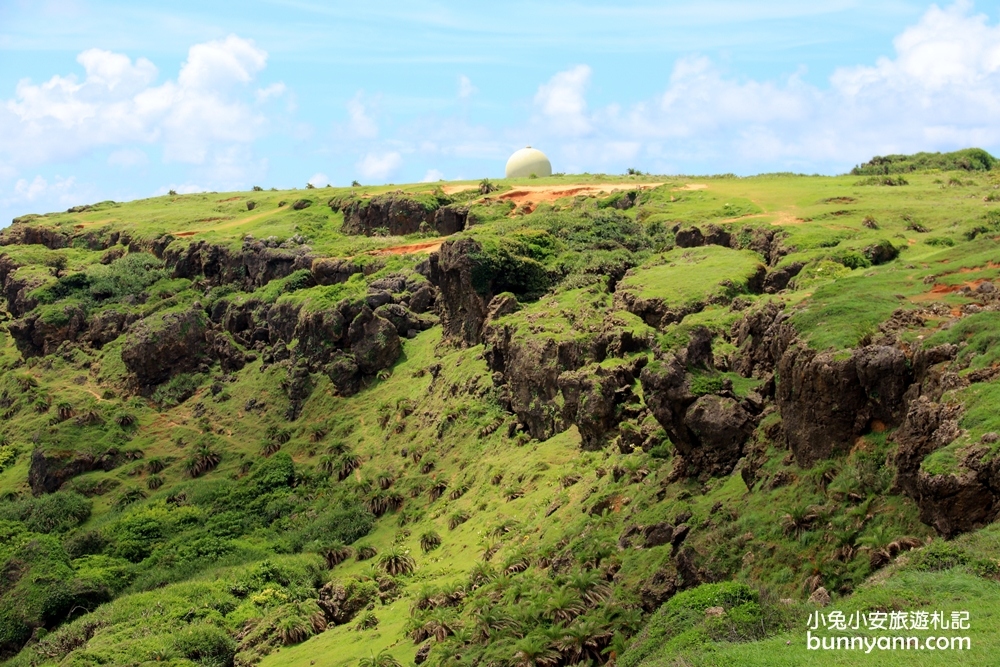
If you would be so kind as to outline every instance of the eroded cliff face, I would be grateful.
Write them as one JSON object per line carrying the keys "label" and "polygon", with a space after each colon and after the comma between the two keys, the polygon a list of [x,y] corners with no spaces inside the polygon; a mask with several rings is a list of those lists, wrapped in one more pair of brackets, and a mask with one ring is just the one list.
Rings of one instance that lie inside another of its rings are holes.
{"label": "eroded cliff face", "polygon": [[[130,252],[152,252],[172,278],[195,280],[201,288],[227,287],[244,294],[145,315],[135,308],[105,308],[91,314],[75,304],[42,313],[34,293],[47,280],[43,273],[25,271],[9,256],[0,256],[0,286],[12,320],[7,327],[25,358],[52,355],[76,345],[97,349],[121,338],[121,355],[134,392],[147,396],[179,373],[204,372],[216,363],[225,372],[236,372],[253,358],[288,369],[284,386],[292,404],[287,416],[295,420],[320,375],[326,375],[341,395],[352,395],[399,359],[403,340],[440,323],[446,342],[465,347],[482,346],[500,403],[516,417],[517,427],[532,438],[546,439],[575,425],[586,449],[652,447],[657,443],[647,424],[659,424],[677,454],[674,476],[705,479],[733,472],[743,461],[748,485],[755,481],[752,444],[778,439],[802,469],[848,453],[862,434],[895,429],[897,488],[918,501],[923,519],[948,536],[992,521],[1000,510],[997,465],[980,450],[968,450],[955,474],[935,475],[920,469],[926,457],[960,437],[960,407],[939,402],[945,388],[978,380],[974,374],[956,380],[953,348],[912,349],[887,333],[876,342],[839,352],[817,351],[800,338],[779,300],[764,300],[740,315],[729,331],[689,328],[685,345],[666,348],[655,334],[710,305],[741,313],[747,304],[738,294],[775,293],[802,271],[801,263],[776,267],[789,250],[778,233],[764,229],[726,230],[714,225],[675,229],[676,244],[683,248],[711,245],[758,252],[763,261],[744,283],[708,302],[679,307],[616,286],[633,265],[626,264],[595,291],[607,296],[600,316],[570,319],[569,334],[546,331],[514,317],[524,306],[514,295],[502,292],[484,266],[483,244],[472,238],[449,239],[417,269],[420,274],[391,274],[372,280],[384,264],[318,256],[299,236],[283,242],[245,237],[238,247],[164,236],[140,241],[122,232],[68,234],[34,227],[28,221],[0,234],[2,244],[38,244],[50,249],[81,245],[104,254],[101,262],[109,266]],[[434,232],[448,235],[465,228],[465,209],[389,195],[330,204],[344,213],[344,229],[354,234]],[[299,289],[365,280],[365,294],[314,309],[293,301],[260,299],[246,294],[295,273]],[[726,373],[755,381],[738,393]],[[621,316],[635,314],[649,329],[642,334]],[[773,413],[781,418],[761,431],[763,419]],[[874,250],[870,262],[890,261]]]}
{"label": "eroded cliff face", "polygon": [[444,203],[441,199],[430,202],[417,201],[411,198],[387,194],[365,199],[349,199],[345,201],[331,201],[330,206],[344,214],[343,232],[349,234],[399,236],[423,232],[434,232],[443,236],[457,233],[465,228],[468,216],[468,208]]}

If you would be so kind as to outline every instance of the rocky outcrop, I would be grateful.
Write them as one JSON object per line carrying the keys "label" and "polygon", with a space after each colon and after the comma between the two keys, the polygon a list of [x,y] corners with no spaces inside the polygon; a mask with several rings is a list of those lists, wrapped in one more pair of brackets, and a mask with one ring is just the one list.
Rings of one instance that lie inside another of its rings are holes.
{"label": "rocky outcrop", "polygon": [[663,360],[651,363],[643,370],[640,377],[646,402],[653,415],[664,429],[682,458],[677,467],[680,473],[688,476],[729,474],[743,454],[743,446],[754,430],[756,413],[761,412],[759,399],[750,402],[738,399],[724,384],[720,392],[700,395],[694,391],[694,371],[711,372],[713,362],[710,333],[703,328],[692,332],[688,346]]}
{"label": "rocky outcrop", "polygon": [[131,326],[122,349],[122,360],[129,371],[134,375],[140,391],[148,392],[174,375],[196,370],[204,360],[207,347],[206,334],[207,319],[202,311],[192,309],[185,311],[152,316],[139,321]]}
{"label": "rocky outcrop", "polygon": [[133,312],[114,308],[109,308],[91,315],[90,314],[87,331],[83,338],[84,342],[89,343],[93,348],[98,349],[115,340],[126,331],[131,324],[139,319],[139,315]]}
{"label": "rocky outcrop", "polygon": [[28,477],[28,482],[33,494],[37,496],[58,491],[65,482],[79,475],[96,470],[110,471],[122,463],[125,458],[116,450],[110,450],[99,456],[82,452],[67,450],[44,450],[37,447],[32,453]]}
{"label": "rocky outcrop", "polygon": [[16,219],[12,225],[0,232],[0,246],[9,245],[42,245],[51,250],[68,247],[70,243],[70,238],[68,234],[43,226],[27,224]]}
{"label": "rocky outcrop", "polygon": [[352,276],[358,273],[362,273],[363,269],[352,261],[347,259],[333,258],[315,258],[311,266],[312,277],[318,285],[331,285],[345,282]]}
{"label": "rocky outcrop", "polygon": [[868,431],[876,420],[887,426],[897,426],[902,420],[903,397],[913,378],[907,358],[898,348],[885,346],[869,346],[855,350],[846,357],[841,354],[828,352],[817,353],[799,342],[789,347],[782,356],[777,367],[776,401],[782,417],[787,442],[799,466],[810,467],[819,461],[848,451],[857,437]]}
{"label": "rocky outcrop", "polygon": [[702,303],[683,306],[671,306],[663,300],[658,298],[642,298],[633,292],[625,290],[617,290],[614,299],[616,308],[627,311],[639,317],[650,326],[661,328],[680,322],[689,315],[703,310],[706,304]]}
{"label": "rocky outcrop", "polygon": [[28,295],[31,291],[43,284],[43,280],[37,276],[26,277],[17,274],[19,266],[9,255],[0,255],[0,287],[7,304],[7,310],[13,317],[21,317],[37,306],[38,302]]}
{"label": "rocky outcrop", "polygon": [[730,333],[731,340],[738,349],[732,360],[732,368],[742,376],[761,378],[773,374],[779,360],[793,340],[797,337],[797,333],[788,321],[789,315],[783,310],[784,304],[768,300],[762,307],[748,312],[732,326]]}
{"label": "rocky outcrop", "polygon": [[395,326],[389,320],[374,314],[366,305],[351,324],[348,333],[351,349],[360,372],[365,375],[372,375],[393,365],[402,352],[401,343]]}
{"label": "rocky outcrop", "polygon": [[23,356],[28,357],[54,354],[61,344],[66,341],[75,342],[88,330],[86,315],[78,306],[66,306],[59,312],[43,314],[34,311],[20,319],[11,322],[8,326],[8,330]]}
{"label": "rocky outcrop", "polygon": [[483,326],[486,320],[488,306],[493,296],[491,285],[478,285],[474,280],[474,274],[478,267],[476,255],[482,252],[480,244],[471,238],[445,242],[439,252],[432,254],[427,263],[421,268],[430,281],[440,291],[441,321],[445,338],[466,346],[473,346],[482,343]]}
{"label": "rocky outcrop", "polygon": [[501,314],[510,314],[517,306],[511,295],[500,295],[490,309],[497,319],[489,318],[483,330],[484,356],[494,375],[494,382],[501,390],[501,399],[533,438],[546,439],[575,423],[579,428],[585,449],[598,449],[603,447],[625,415],[624,407],[638,401],[630,389],[646,358],[601,365],[607,358],[620,358],[649,347],[652,341],[636,338],[630,330],[619,327],[613,317],[594,325],[592,330],[579,330],[577,336],[569,339],[541,335],[529,336],[519,335],[517,324],[504,320]]}
{"label": "rocky outcrop", "polygon": [[763,289],[764,293],[770,294],[774,294],[786,288],[792,279],[798,275],[804,266],[802,263],[792,263],[787,266],[770,270],[766,275],[764,280]]}
{"label": "rocky outcrop", "polygon": [[688,248],[699,247],[705,245],[705,239],[703,234],[699,228],[693,226],[688,228],[680,229],[675,233],[675,244],[681,248]]}
{"label": "rocky outcrop", "polygon": [[615,430],[622,418],[622,406],[628,403],[637,403],[638,399],[631,389],[641,368],[648,362],[644,356],[631,362],[609,367],[596,365],[575,371],[562,372],[557,379],[557,385],[563,396],[563,422],[576,424],[579,430],[584,450],[599,450],[605,445],[608,435]]}
{"label": "rocky outcrop", "polygon": [[328,623],[335,625],[342,625],[351,621],[353,617],[375,599],[376,593],[375,588],[364,586],[361,582],[354,580],[349,580],[345,582],[335,580],[326,584],[320,589],[317,603],[323,611]]}
{"label": "rocky outcrop", "polygon": [[153,253],[162,258],[174,278],[193,278],[201,275],[209,285],[228,284],[239,285],[242,289],[251,290],[302,269],[311,270],[315,257],[308,246],[287,242],[279,243],[275,240],[257,240],[249,236],[245,237],[240,251],[232,251],[229,247],[198,241],[185,245],[175,244],[170,236],[160,239],[167,244],[159,253],[153,248]]}
{"label": "rocky outcrop", "polygon": [[403,196],[388,194],[365,199],[350,199],[345,202],[333,201],[330,206],[344,214],[343,232],[347,234],[371,235],[406,235],[421,232],[435,232],[440,235],[451,235],[465,228],[468,215],[468,208],[444,205],[442,201],[427,203]]}
{"label": "rocky outcrop", "polygon": [[781,242],[784,234],[768,228],[746,226],[738,231],[733,228],[727,229],[715,224],[708,224],[703,227],[693,226],[682,228],[678,226],[674,227],[675,243],[679,248],[690,248],[708,245],[716,245],[738,249],[749,249],[761,255],[767,265],[773,267],[788,252]]}

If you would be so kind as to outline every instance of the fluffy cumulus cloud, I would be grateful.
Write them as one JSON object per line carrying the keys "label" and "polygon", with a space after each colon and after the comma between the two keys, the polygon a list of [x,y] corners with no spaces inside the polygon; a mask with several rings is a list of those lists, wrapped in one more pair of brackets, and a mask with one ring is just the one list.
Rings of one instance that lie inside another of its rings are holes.
{"label": "fluffy cumulus cloud", "polygon": [[[225,39],[192,45],[176,79],[154,85],[160,73],[149,60],[98,49],[85,50],[76,58],[85,73],[82,79],[75,75],[57,76],[39,84],[25,79],[17,85],[12,99],[0,101],[0,159],[21,167],[74,159],[95,150],[156,143],[162,145],[164,160],[195,164],[212,163],[216,148],[250,143],[262,133],[266,118],[249,102],[255,93],[248,88],[267,63],[267,53],[247,39],[232,35]],[[256,92],[257,101],[280,95],[284,89],[272,86]]]}
{"label": "fluffy cumulus cloud", "polygon": [[383,153],[374,152],[366,154],[363,158],[356,166],[358,173],[363,177],[370,180],[385,180],[398,171],[403,163],[401,153],[394,151]]}
{"label": "fluffy cumulus cloud", "polygon": [[444,174],[439,170],[435,169],[431,169],[426,172],[424,176],[420,181],[424,183],[429,183],[444,180]]}
{"label": "fluffy cumulus cloud", "polygon": [[619,166],[634,159],[676,165],[706,165],[710,168],[741,168],[745,171],[789,167],[837,170],[877,153],[923,150],[946,150],[973,145],[1000,148],[1000,25],[991,25],[986,15],[975,13],[971,4],[963,1],[943,8],[934,6],[894,40],[894,54],[870,65],[839,68],[824,87],[803,83],[798,73],[773,82],[733,77],[708,58],[692,55],[675,61],[666,89],[657,96],[627,108],[615,104],[589,111],[585,96],[592,72],[584,64],[559,73],[539,87],[534,102],[548,140],[569,169],[599,169]]}
{"label": "fluffy cumulus cloud", "polygon": [[550,129],[558,134],[580,135],[585,134],[591,130],[591,122],[588,117],[585,93],[591,77],[591,68],[586,65],[579,65],[568,70],[558,73],[539,87],[534,100],[538,109],[547,122]]}

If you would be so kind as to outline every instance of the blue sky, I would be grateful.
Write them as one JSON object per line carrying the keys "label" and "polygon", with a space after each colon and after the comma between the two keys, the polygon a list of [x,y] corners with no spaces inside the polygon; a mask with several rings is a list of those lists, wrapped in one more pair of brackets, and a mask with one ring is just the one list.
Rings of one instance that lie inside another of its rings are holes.
{"label": "blue sky", "polygon": [[1000,154],[1000,3],[855,2],[850,0],[653,2],[321,2],[317,0],[146,3],[99,0],[0,0],[0,225],[25,212],[42,212],[105,199],[126,200],[177,190],[183,192],[334,184],[396,182],[501,176],[508,153],[528,143],[548,152],[556,171],[620,173],[629,167],[660,173],[799,171],[838,174],[875,154],[980,146]]}

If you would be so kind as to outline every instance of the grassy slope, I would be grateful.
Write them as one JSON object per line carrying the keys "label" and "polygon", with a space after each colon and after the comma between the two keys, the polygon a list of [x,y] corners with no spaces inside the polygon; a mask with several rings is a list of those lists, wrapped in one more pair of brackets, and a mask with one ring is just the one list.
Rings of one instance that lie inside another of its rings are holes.
{"label": "grassy slope", "polygon": [[[400,516],[390,512],[363,541],[384,552],[396,541],[416,555],[417,573],[402,580],[405,596],[376,610],[379,628],[360,632],[343,625],[269,655],[263,665],[348,665],[385,647],[406,665],[416,647],[401,634],[410,616],[410,601],[419,587],[464,581],[492,539],[484,534],[504,521],[518,522],[492,561],[500,563],[526,549],[543,549],[589,534],[575,547],[585,562],[588,548],[615,540],[626,523],[652,523],[691,511],[691,524],[701,526],[696,543],[719,568],[737,571],[737,578],[799,599],[802,575],[828,557],[830,547],[821,529],[790,540],[777,521],[791,506],[823,504],[833,521],[856,522],[855,508],[844,508],[773,449],[765,469],[793,473],[793,484],[749,494],[738,475],[701,485],[693,481],[665,485],[671,462],[645,454],[581,453],[574,430],[517,448],[502,428],[485,437],[481,430],[507,418],[497,406],[464,391],[470,384],[488,388],[490,381],[478,348],[459,352],[442,346],[438,329],[405,343],[404,356],[391,375],[352,399],[335,398],[321,379],[284,450],[303,471],[315,468],[327,443],[342,437],[365,461],[357,477],[372,479],[377,471],[393,471],[412,489],[438,479],[471,487],[460,499],[429,502],[425,493],[406,503],[409,536],[400,533]],[[721,222],[780,227],[794,251],[782,262],[811,261],[786,299],[796,309],[795,324],[816,347],[848,348],[897,307],[924,303],[927,275],[942,283],[996,276],[987,263],[999,259],[994,240],[963,241],[991,206],[981,199],[994,188],[990,175],[962,175],[962,186],[947,186],[948,175],[914,173],[903,188],[859,187],[856,178],[765,176],[747,179],[699,179],[705,190],[681,190],[682,179],[655,191],[638,220],[655,234],[667,222]],[[251,363],[226,390],[231,398],[218,404],[209,399],[207,378],[195,398],[168,410],[118,397],[117,377],[123,372],[113,342],[88,369],[90,359],[51,357],[48,362],[14,370],[18,356],[5,333],[0,332],[3,383],[15,383],[14,373],[31,373],[52,405],[66,400],[77,409],[129,410],[139,419],[128,445],[167,462],[163,486],[144,502],[152,506],[184,488],[193,494],[238,474],[242,462],[259,459],[260,435],[284,409],[279,374]],[[81,214],[58,214],[42,221],[57,227],[111,226],[151,240],[169,232],[184,243],[191,239],[237,243],[244,234],[285,237],[301,232],[318,253],[345,256],[410,240],[339,236],[339,216],[321,204],[336,191],[323,190],[195,195],[138,202]],[[227,586],[281,543],[281,529],[242,536],[230,556],[193,568],[159,572],[138,566],[133,591],[92,614],[113,619],[114,635],[98,631],[84,652],[117,663],[179,658],[172,642],[194,590],[205,586],[207,598],[227,601]],[[997,606],[996,588],[965,572],[908,574],[904,567],[844,604],[871,607],[906,589],[945,607],[956,592],[975,590],[984,616]],[[81,449],[103,447],[115,429],[82,429],[66,423],[48,429],[49,414],[23,414],[3,429],[20,454],[0,475],[0,494],[24,491],[28,465],[27,446],[36,432]],[[702,640],[684,651],[687,664],[779,664],[804,663],[800,632],[753,643],[732,645]],[[129,488],[144,488],[148,474],[135,464],[107,473],[88,473],[70,484],[79,489],[111,478],[121,486],[95,498],[91,518],[75,532],[107,528],[134,510],[113,507]],[[191,408],[204,401],[224,455],[221,466],[201,480],[189,481],[180,464],[203,429]],[[887,495],[863,531],[928,536],[911,501]],[[523,218],[498,218],[468,232],[483,239],[521,229],[543,229],[559,236],[558,214],[589,202],[567,200]],[[32,245],[1,250],[44,277],[55,257],[65,257],[69,272],[95,264],[100,254],[73,248],[54,252]],[[668,557],[669,547],[620,552],[623,597]],[[902,248],[901,259],[884,266],[849,269],[830,258],[837,252],[858,251],[885,237]],[[621,512],[604,519],[584,514],[594,497],[628,499]],[[322,559],[306,550],[270,558],[304,572]],[[642,484],[594,474],[615,466],[651,471]],[[242,618],[261,612],[231,599],[238,608],[212,621],[237,631]],[[832,575],[853,586],[869,574],[861,557]],[[350,560],[331,572],[338,580],[371,573],[371,564]],[[438,464],[425,475],[399,449],[428,451]],[[840,476],[829,488],[849,484],[859,462],[853,457],[836,463]],[[430,529],[443,536],[442,548],[421,555],[418,537]],[[318,446],[308,441],[308,426],[328,422],[335,432]],[[643,287],[670,301],[688,295],[671,281],[660,291],[651,280]],[[600,177],[557,177],[524,182],[531,185],[603,181]],[[540,322],[544,333],[566,336],[572,328],[554,318]],[[316,205],[298,213],[276,204],[304,197],[315,199]],[[250,397],[270,406],[262,417],[242,410]],[[555,308],[575,308],[578,296],[563,291]],[[545,316],[545,299],[514,317]],[[448,517],[465,511],[472,519],[450,531]],[[975,433],[991,430],[993,416],[977,417]],[[724,314],[711,309],[693,317],[710,323]],[[418,408],[406,418],[394,409],[409,400]],[[156,584],[158,573],[167,586],[154,594],[139,591]],[[957,294],[943,298],[957,308],[969,299]],[[167,611],[143,617],[141,611],[158,603]],[[433,382],[426,368],[441,363],[442,374]],[[569,474],[583,480],[564,489],[561,480]],[[677,655],[656,656],[655,664],[672,664]],[[878,220],[878,231],[863,226],[866,215]],[[550,518],[543,515],[555,500],[562,504]],[[504,496],[513,488],[524,495],[510,502]],[[27,651],[12,664],[29,664]],[[872,448],[884,448],[884,439],[874,438]],[[289,521],[287,530],[299,530],[303,524]],[[260,205],[247,213],[248,198]],[[736,538],[752,532],[751,544]],[[318,500],[309,511],[324,512]]]}

